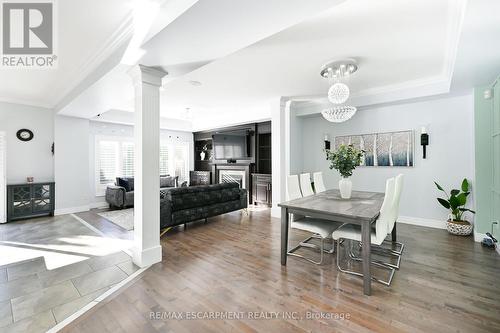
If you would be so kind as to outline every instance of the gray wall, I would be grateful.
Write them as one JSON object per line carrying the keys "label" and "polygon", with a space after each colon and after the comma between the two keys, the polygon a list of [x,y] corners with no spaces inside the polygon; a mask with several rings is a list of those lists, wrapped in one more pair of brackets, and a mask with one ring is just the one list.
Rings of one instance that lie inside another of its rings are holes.
{"label": "gray wall", "polygon": [[[322,171],[327,188],[338,188],[339,173],[328,168],[329,164],[322,150],[324,145],[324,135],[328,134],[332,143],[335,136],[342,135],[360,134],[415,129],[415,166],[410,168],[394,167],[360,167],[355,170],[352,179],[354,189],[383,192],[386,179],[401,173],[405,174],[405,185],[402,196],[400,215],[420,219],[445,220],[448,212],[438,204],[435,198],[438,194],[432,181],[437,181],[446,188],[458,187],[465,176],[472,182],[474,175],[473,95],[465,95],[411,103],[371,108],[359,111],[351,120],[340,124],[329,123],[319,115],[297,118],[298,125],[291,126],[291,137],[296,137],[291,143],[291,170],[307,172]],[[430,135],[430,144],[427,148],[427,159],[422,159],[422,148],[420,144],[420,130],[421,126],[426,126]]]}
{"label": "gray wall", "polygon": [[71,213],[77,211],[89,210],[89,196],[87,182],[89,175],[89,147],[88,143],[89,127],[89,120],[80,118],[61,116],[55,116],[55,162],[54,166],[55,170],[56,192],[56,214],[60,214]]}
{"label": "gray wall", "polygon": [[[7,183],[25,182],[27,176],[33,176],[36,181],[52,181],[54,178],[53,157],[51,151],[51,146],[54,140],[54,122],[53,111],[48,109],[17,104],[13,104],[0,102],[0,131],[6,132],[6,147]],[[20,141],[16,136],[17,131],[23,128],[30,129],[34,134],[33,140],[26,142]]]}
{"label": "gray wall", "polygon": [[[106,206],[105,196],[96,196],[95,171],[95,137],[99,135],[108,136],[112,136],[134,138],[134,127],[130,125],[117,124],[104,122],[90,121],[89,131],[87,133],[87,140],[89,151],[89,157],[88,161],[89,169],[88,185],[90,196],[90,204],[91,208],[96,207],[102,207]],[[160,136],[161,140],[171,141],[180,141],[189,142],[189,169],[194,171],[194,146],[193,133],[185,131],[177,131],[164,129],[160,129]]]}

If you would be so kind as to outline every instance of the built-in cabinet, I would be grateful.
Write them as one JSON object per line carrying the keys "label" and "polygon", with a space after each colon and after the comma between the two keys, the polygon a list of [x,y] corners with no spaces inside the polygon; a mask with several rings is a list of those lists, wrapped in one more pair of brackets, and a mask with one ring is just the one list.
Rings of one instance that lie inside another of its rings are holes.
{"label": "built-in cabinet", "polygon": [[269,174],[255,174],[255,172],[252,176],[252,203],[256,205],[259,204],[272,205],[272,176]]}
{"label": "built-in cabinet", "polygon": [[48,182],[46,183],[35,183],[15,184],[7,185],[7,222],[14,220],[39,216],[49,215],[54,216],[55,198],[55,182]]}
{"label": "built-in cabinet", "polygon": [[[224,128],[215,129],[194,133],[194,151],[195,171],[212,171],[212,181],[216,183],[220,182],[219,170],[241,170],[245,172],[245,181],[242,182],[249,193],[249,202],[271,205],[271,176],[272,164],[271,160],[272,156],[271,137],[271,122],[252,123]],[[215,160],[213,152],[212,136],[220,131],[224,132],[234,130],[245,130],[249,133],[248,140],[248,159],[233,161],[234,163],[224,160]]]}

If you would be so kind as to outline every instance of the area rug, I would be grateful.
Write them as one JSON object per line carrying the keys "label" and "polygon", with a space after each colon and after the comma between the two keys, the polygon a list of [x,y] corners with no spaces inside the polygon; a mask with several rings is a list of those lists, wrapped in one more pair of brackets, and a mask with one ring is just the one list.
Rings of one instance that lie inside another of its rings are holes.
{"label": "area rug", "polygon": [[123,228],[129,231],[134,229],[134,211],[133,207],[128,209],[116,210],[98,213],[98,215]]}

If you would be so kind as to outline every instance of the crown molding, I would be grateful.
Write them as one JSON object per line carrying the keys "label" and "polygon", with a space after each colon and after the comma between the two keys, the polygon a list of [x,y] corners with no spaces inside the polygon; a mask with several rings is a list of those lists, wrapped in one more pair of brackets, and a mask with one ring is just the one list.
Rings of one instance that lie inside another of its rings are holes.
{"label": "crown molding", "polygon": [[[352,94],[350,102],[354,105],[361,107],[379,104],[385,104],[445,94],[449,93],[451,85],[456,58],[467,4],[467,0],[458,0],[454,2],[450,2],[450,6],[448,10],[449,18],[447,29],[446,46],[441,73],[437,75],[424,78],[407,81],[391,85],[370,88]],[[326,104],[330,104],[326,96],[322,95],[316,95],[312,96],[298,96],[290,97],[292,100],[301,102],[297,106],[297,115],[305,116],[321,112],[321,108]]]}
{"label": "crown molding", "polygon": [[91,57],[74,71],[68,75],[66,80],[62,81],[54,90],[54,95],[50,96],[50,100],[54,101],[51,107],[56,109],[60,109],[67,103],[72,100],[67,97],[71,96],[74,97],[78,95],[87,88],[87,84],[85,84],[85,80],[90,76],[107,60],[127,41],[133,36],[133,14],[131,11],[120,25],[106,41],[101,46],[92,57]]}
{"label": "crown molding", "polygon": [[52,106],[51,104],[44,101],[36,100],[27,100],[19,98],[15,98],[3,97],[0,96],[0,102],[3,103],[15,104],[19,105],[23,105],[31,107],[44,108],[42,109],[52,110]]}

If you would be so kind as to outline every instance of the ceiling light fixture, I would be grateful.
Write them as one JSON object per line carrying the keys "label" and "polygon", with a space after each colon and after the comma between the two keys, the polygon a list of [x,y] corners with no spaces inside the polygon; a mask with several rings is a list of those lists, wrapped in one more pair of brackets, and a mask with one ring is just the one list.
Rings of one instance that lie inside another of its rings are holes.
{"label": "ceiling light fixture", "polygon": [[357,110],[357,108],[353,106],[335,106],[330,108],[326,109],[321,112],[322,116],[327,120],[334,123],[340,123],[348,120],[352,118],[355,114]]}
{"label": "ceiling light fixture", "polygon": [[346,121],[353,117],[357,110],[355,106],[343,105],[349,99],[350,93],[349,87],[340,80],[347,80],[352,74],[356,72],[358,68],[356,61],[353,59],[345,59],[347,60],[334,61],[327,64],[322,67],[320,74],[323,78],[328,79],[332,84],[328,91],[328,99],[334,106],[326,109],[321,112],[325,119],[331,122],[338,123]]}
{"label": "ceiling light fixture", "polygon": [[334,84],[333,84],[328,91],[328,97],[329,101],[335,104],[341,104],[346,102],[349,97],[350,93],[349,87],[346,84],[338,82]]}
{"label": "ceiling light fixture", "polygon": [[190,82],[188,83],[194,86],[200,86],[203,84],[199,81],[193,80],[187,81]]}

